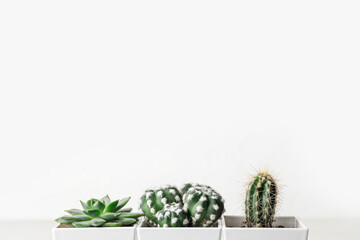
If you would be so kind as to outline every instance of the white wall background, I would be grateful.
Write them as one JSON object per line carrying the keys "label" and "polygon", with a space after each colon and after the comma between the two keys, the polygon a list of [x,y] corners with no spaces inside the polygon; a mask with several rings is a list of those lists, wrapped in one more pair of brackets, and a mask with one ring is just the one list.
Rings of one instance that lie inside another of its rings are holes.
{"label": "white wall background", "polygon": [[78,200],[108,194],[115,198],[133,195],[130,205],[137,206],[138,199],[144,189],[165,183],[180,184],[187,181],[196,181],[209,184],[222,193],[226,200],[228,213],[241,213],[243,185],[253,168],[270,167],[277,173],[283,187],[283,201],[280,214],[304,217],[322,217],[349,218],[360,217],[360,192],[358,188],[360,152],[360,94],[360,18],[358,1],[183,1],[72,1],[0,1],[0,8],[0,213],[0,219],[54,219],[62,214],[62,210],[80,206]]}

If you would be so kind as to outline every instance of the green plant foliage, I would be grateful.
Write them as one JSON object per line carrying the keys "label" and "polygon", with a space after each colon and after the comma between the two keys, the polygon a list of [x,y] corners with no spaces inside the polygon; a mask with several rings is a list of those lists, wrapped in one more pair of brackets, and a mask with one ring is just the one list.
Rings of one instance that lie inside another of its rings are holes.
{"label": "green plant foliage", "polygon": [[186,184],[185,186],[186,190],[181,190],[186,193],[183,196],[184,208],[188,213],[192,220],[192,226],[197,227],[207,227],[211,226],[217,222],[221,217],[225,210],[224,207],[224,200],[220,194],[210,187],[205,185],[195,184],[190,185]]}
{"label": "green plant foliage", "polygon": [[183,205],[178,203],[172,203],[170,204],[165,204],[164,208],[156,214],[158,222],[158,226],[161,227],[186,227],[190,225],[190,220],[188,215],[186,211],[183,209]]}
{"label": "green plant foliage", "polygon": [[72,226],[81,228],[88,227],[115,227],[128,226],[132,225],[137,222],[138,218],[144,215],[143,213],[131,213],[132,208],[122,208],[127,204],[130,199],[130,197],[119,200],[112,201],[107,194],[106,196],[100,199],[101,200],[92,198],[86,202],[80,201],[84,210],[76,209],[65,210],[65,212],[69,214],[59,218],[55,220],[61,224],[71,224]]}
{"label": "green plant foliage", "polygon": [[224,200],[219,193],[210,187],[205,185],[186,183],[180,192],[175,186],[168,186],[160,188],[146,190],[140,201],[140,207],[144,213],[149,224],[153,226],[164,227],[186,227],[190,226],[199,227],[209,227],[214,225],[222,215],[224,211]]}
{"label": "green plant foliage", "polygon": [[179,191],[176,187],[172,186],[165,186],[160,188],[150,189],[146,190],[142,196],[140,202],[140,207],[144,213],[147,219],[148,223],[154,226],[158,226],[158,222],[156,214],[164,208],[165,204],[178,203],[182,204],[181,195]]}
{"label": "green plant foliage", "polygon": [[246,193],[245,207],[246,219],[246,223],[248,227],[271,227],[274,220],[275,211],[277,202],[278,188],[275,180],[268,172],[264,171],[254,176],[248,185]]}

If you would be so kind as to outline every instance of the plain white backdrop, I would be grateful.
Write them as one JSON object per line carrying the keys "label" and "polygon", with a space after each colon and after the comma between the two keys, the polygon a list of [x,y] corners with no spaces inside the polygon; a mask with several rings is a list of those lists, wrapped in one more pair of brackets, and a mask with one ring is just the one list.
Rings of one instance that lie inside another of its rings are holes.
{"label": "plain white backdrop", "polygon": [[98,1],[0,1],[0,207],[0,219],[54,219],[63,214],[64,209],[80,207],[79,201],[108,194],[115,199],[132,195],[130,205],[136,207],[140,196],[146,188],[169,183],[179,185],[188,181],[210,184],[225,197],[227,213],[242,214],[244,184],[253,169],[265,167],[272,168],[283,185],[280,215],[293,215],[306,218],[360,218],[360,192],[358,188],[360,152],[360,30],[360,1]]}

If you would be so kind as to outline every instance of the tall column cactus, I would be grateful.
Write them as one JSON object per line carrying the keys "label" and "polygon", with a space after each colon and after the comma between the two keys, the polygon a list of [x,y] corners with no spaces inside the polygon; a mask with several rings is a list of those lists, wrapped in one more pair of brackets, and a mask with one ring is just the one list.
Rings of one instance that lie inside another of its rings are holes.
{"label": "tall column cactus", "polygon": [[146,190],[142,196],[140,202],[140,207],[144,213],[148,221],[151,225],[156,226],[159,224],[156,214],[164,208],[165,204],[178,203],[182,204],[181,194],[175,186],[165,186],[159,188]]}
{"label": "tall column cactus", "polygon": [[208,186],[196,184],[191,185],[185,184],[186,185],[182,188],[184,205],[184,209],[188,211],[190,216],[192,220],[192,225],[195,227],[208,227],[213,225],[222,215],[224,211],[224,200],[221,195],[214,190]]}
{"label": "tall column cactus", "polygon": [[248,227],[271,227],[274,220],[275,211],[277,202],[278,188],[275,180],[268,172],[264,171],[259,173],[253,177],[248,186],[246,193],[245,207],[246,219],[246,223]]}

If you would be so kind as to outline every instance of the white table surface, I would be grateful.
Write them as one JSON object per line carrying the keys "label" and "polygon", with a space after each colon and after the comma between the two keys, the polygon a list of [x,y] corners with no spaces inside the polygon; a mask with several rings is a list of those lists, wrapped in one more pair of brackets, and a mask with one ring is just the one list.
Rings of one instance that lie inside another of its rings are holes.
{"label": "white table surface", "polygon": [[[353,220],[349,219],[302,219],[302,222],[310,229],[309,234],[309,240],[360,240],[360,219]],[[57,225],[55,222],[49,221],[6,221],[2,220],[0,223],[0,240],[52,240],[51,229]]]}

